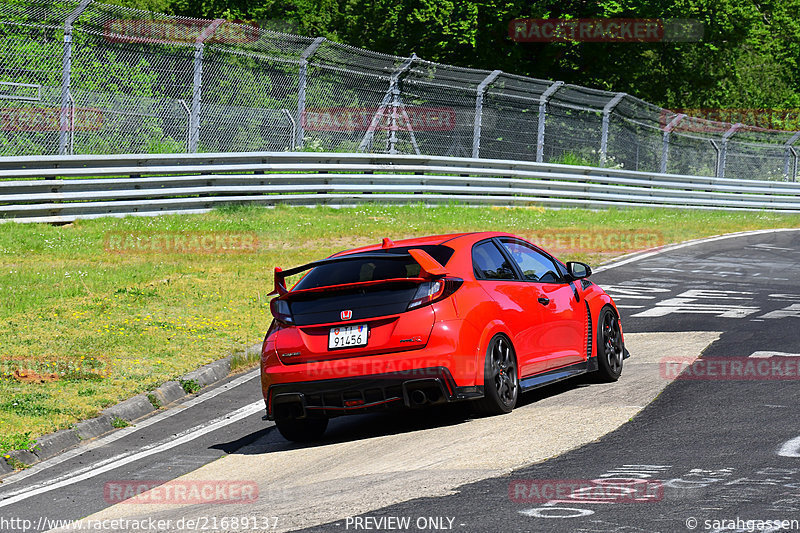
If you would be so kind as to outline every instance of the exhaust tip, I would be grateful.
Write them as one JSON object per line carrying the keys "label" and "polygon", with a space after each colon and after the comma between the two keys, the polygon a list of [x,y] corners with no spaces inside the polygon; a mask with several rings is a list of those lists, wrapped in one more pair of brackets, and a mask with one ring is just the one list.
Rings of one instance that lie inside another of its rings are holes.
{"label": "exhaust tip", "polygon": [[411,400],[414,405],[422,405],[426,403],[428,399],[424,391],[418,389],[411,392]]}

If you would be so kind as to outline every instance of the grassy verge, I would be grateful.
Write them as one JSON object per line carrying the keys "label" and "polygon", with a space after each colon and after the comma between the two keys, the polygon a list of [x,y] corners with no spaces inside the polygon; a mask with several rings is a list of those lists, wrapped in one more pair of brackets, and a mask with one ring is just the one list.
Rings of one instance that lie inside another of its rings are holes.
{"label": "grassy verge", "polygon": [[[566,260],[579,259],[594,263],[640,248],[721,233],[753,229],[800,226],[800,216],[768,214],[630,209],[605,211],[446,207],[441,208],[366,206],[351,209],[307,208],[230,208],[204,215],[90,220],[63,226],[0,224],[0,453],[22,446],[39,435],[64,428],[134,394],[144,392],[217,358],[234,355],[239,368],[253,363],[244,354],[244,348],[261,338],[270,321],[268,306],[273,266],[289,267],[351,247],[379,241],[383,237],[400,238],[430,234],[482,230],[501,230],[529,236]],[[172,235],[183,232],[205,235],[232,234],[257,236],[258,247],[231,254],[217,246],[209,253],[163,250],[109,249],[109,235]]]}

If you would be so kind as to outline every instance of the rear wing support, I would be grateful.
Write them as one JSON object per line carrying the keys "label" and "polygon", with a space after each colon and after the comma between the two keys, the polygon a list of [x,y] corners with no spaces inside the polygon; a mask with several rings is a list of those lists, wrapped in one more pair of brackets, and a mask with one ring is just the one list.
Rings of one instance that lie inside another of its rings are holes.
{"label": "rear wing support", "polygon": [[279,267],[274,268],[274,290],[268,294],[282,296],[289,292],[285,283],[286,278],[314,268],[318,266],[357,259],[406,260],[411,256],[420,266],[420,278],[435,279],[449,275],[447,269],[426,252],[420,249],[411,249],[406,253],[362,253],[333,257],[292,268],[284,271]]}

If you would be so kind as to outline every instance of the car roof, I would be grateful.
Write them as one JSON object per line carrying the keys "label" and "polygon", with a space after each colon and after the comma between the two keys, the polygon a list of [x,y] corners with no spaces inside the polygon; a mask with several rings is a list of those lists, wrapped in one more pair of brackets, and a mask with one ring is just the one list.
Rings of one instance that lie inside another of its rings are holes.
{"label": "car roof", "polygon": [[[513,236],[512,234],[501,232],[493,232],[485,231],[483,232],[471,232],[447,234],[427,236],[393,241],[389,248],[430,245],[446,245],[452,248],[460,247],[460,245],[469,246],[477,241],[492,237],[505,236]],[[334,254],[336,256],[384,249],[382,242],[348,250],[343,250]]]}

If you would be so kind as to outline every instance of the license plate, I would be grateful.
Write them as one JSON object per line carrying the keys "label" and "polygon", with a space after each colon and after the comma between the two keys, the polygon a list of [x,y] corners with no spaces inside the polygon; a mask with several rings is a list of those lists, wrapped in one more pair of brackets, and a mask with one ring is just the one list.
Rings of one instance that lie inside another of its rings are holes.
{"label": "license plate", "polygon": [[352,325],[350,326],[343,326],[330,328],[329,335],[329,349],[333,349],[363,346],[367,345],[368,335],[368,325]]}

